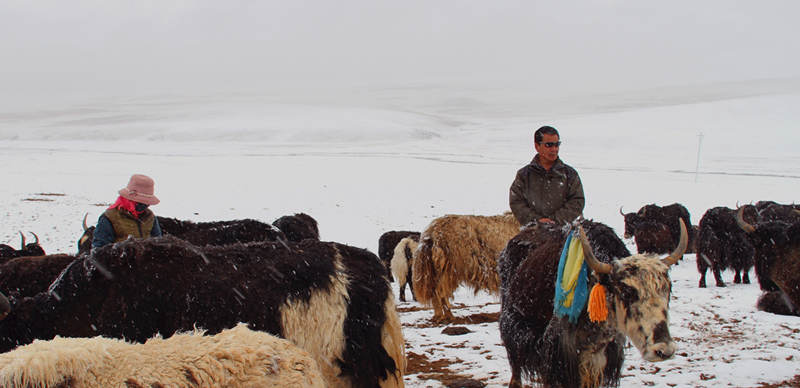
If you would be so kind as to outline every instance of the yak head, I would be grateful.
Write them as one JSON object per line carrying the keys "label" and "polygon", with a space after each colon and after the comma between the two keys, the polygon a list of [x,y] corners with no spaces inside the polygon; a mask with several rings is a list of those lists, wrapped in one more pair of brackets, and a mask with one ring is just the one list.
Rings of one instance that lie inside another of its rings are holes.
{"label": "yak head", "polygon": [[[758,276],[769,276],[783,291],[794,297],[794,303],[800,302],[800,286],[798,286],[797,274],[800,269],[800,260],[796,260],[800,253],[800,222],[768,221],[760,222],[753,225],[746,221],[745,209],[741,206],[736,213],[736,221],[739,227],[746,232],[755,249],[755,259],[766,271]],[[800,210],[794,210],[795,214],[800,216]]]}
{"label": "yak head", "polygon": [[663,259],[653,255],[638,254],[608,263],[603,263],[596,258],[581,227],[580,232],[587,263],[593,270],[607,290],[606,297],[609,313],[608,324],[627,336],[640,352],[644,359],[652,362],[670,359],[676,351],[676,345],[670,336],[668,311],[671,288],[671,282],[668,271],[670,266],[676,263],[686,250],[688,239],[685,223],[680,221],[681,232],[679,244],[673,252]]}
{"label": "yak head", "polygon": [[20,250],[15,252],[14,256],[18,257],[25,256],[41,256],[45,255],[45,251],[40,245],[38,236],[34,232],[29,232],[35,237],[35,241],[31,243],[26,243],[26,239],[23,233],[20,231],[19,233],[21,237],[21,246]]}
{"label": "yak head", "polygon": [[[770,254],[775,255],[776,251],[790,246],[792,241],[792,233],[789,231],[798,229],[790,223],[780,220],[776,221],[772,220],[768,220],[754,225],[749,222],[746,212],[746,208],[743,206],[737,209],[735,216],[736,221],[739,227],[745,232],[753,243],[757,251],[763,254]],[[797,215],[800,215],[800,211],[794,210]]]}
{"label": "yak head", "polygon": [[636,227],[643,218],[638,212],[624,213],[621,206],[619,212],[624,218],[624,233],[623,237],[626,239],[630,239],[635,233]]}

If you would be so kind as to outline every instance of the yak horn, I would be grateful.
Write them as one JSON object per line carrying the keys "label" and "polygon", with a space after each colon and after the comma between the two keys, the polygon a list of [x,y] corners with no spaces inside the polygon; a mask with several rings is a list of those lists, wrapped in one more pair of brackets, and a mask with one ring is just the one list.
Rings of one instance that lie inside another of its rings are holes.
{"label": "yak horn", "polygon": [[669,266],[676,264],[686,251],[688,244],[688,235],[686,226],[682,218],[679,218],[680,236],[678,244],[674,251],[669,255],[661,260],[663,263]]}
{"label": "yak horn", "polygon": [[793,212],[799,216],[800,216],[800,210],[796,209],[794,209]]}
{"label": "yak horn", "polygon": [[11,309],[11,306],[9,301],[5,295],[1,292],[0,293],[0,321],[1,321],[6,318],[6,316],[10,313]]}
{"label": "yak horn", "polygon": [[37,245],[39,244],[39,239],[37,235],[34,232],[30,231],[32,232],[28,232],[31,233],[35,238],[34,244]]}
{"label": "yak horn", "polygon": [[596,258],[588,241],[588,239],[581,225],[579,227],[580,240],[582,244],[584,253],[584,258],[587,264],[593,270],[597,273],[606,274],[610,273],[613,267],[610,264],[601,262]]}
{"label": "yak horn", "polygon": [[19,233],[21,237],[21,248],[19,249],[24,249],[26,240],[23,233],[20,230]]}
{"label": "yak horn", "polygon": [[747,233],[751,233],[755,231],[755,227],[748,223],[743,219],[743,213],[744,209],[745,208],[741,207],[737,210],[736,216],[736,220],[739,227]]}
{"label": "yak horn", "polygon": [[625,215],[622,209],[622,205],[619,210],[619,213],[624,217]]}
{"label": "yak horn", "polygon": [[83,219],[83,228],[84,232],[88,230],[87,221],[88,213],[85,213],[85,215]]}

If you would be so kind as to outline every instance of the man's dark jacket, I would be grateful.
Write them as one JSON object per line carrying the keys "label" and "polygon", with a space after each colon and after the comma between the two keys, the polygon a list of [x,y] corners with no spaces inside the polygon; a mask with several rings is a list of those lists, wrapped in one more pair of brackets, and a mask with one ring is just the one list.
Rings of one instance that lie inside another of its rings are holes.
{"label": "man's dark jacket", "polygon": [[522,226],[542,218],[549,218],[560,224],[571,222],[581,215],[585,204],[585,200],[581,180],[576,170],[557,159],[550,170],[544,169],[539,162],[538,153],[531,162],[517,172],[516,177],[510,188],[510,206],[513,213]]}

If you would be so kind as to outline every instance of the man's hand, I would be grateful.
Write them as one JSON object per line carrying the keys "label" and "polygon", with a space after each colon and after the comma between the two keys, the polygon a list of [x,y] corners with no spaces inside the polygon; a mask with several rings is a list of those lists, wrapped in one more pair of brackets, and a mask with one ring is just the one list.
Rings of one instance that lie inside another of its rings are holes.
{"label": "man's hand", "polygon": [[538,218],[538,222],[543,223],[547,223],[554,224],[555,222],[555,221],[549,218],[540,218],[539,220]]}

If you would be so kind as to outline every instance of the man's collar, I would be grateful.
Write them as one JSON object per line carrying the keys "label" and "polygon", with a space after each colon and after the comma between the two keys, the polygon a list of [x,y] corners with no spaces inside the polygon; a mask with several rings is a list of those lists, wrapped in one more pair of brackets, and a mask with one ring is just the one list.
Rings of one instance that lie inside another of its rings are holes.
{"label": "man's collar", "polygon": [[540,155],[537,153],[534,157],[531,162],[531,164],[546,171],[550,171],[556,169],[560,169],[560,166],[563,164],[559,156],[549,170],[545,169],[540,162]]}

